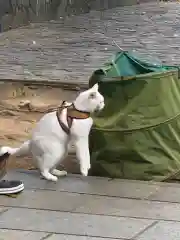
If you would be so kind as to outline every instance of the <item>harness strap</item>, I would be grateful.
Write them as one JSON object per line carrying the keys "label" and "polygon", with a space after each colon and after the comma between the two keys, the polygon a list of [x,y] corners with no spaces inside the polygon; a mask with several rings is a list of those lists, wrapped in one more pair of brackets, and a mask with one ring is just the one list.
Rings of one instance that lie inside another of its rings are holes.
{"label": "harness strap", "polygon": [[[58,121],[61,127],[68,136],[70,134],[70,130],[73,122],[73,119],[86,119],[90,117],[90,113],[89,112],[81,111],[77,110],[74,105],[74,104],[69,105],[71,106],[65,106],[65,101],[63,101],[62,105],[57,109],[56,114]],[[64,124],[60,118],[61,114],[61,113],[65,108],[67,109],[67,113],[66,120],[67,118],[68,127]]]}

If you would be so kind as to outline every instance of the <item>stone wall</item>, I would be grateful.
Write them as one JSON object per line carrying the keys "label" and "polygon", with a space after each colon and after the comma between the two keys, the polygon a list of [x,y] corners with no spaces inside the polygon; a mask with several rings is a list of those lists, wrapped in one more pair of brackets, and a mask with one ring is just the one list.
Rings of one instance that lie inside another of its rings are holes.
{"label": "stone wall", "polygon": [[92,10],[101,10],[114,7],[139,3],[140,2],[149,1],[151,0],[0,0],[0,13],[1,21],[0,30],[1,32],[13,28],[28,24],[30,22],[40,21],[45,20],[57,19],[60,17],[75,14],[86,13]]}
{"label": "stone wall", "polygon": [[7,30],[25,25],[29,22],[33,20],[33,21],[37,19],[37,4],[38,0],[0,0],[0,8],[1,28],[1,32]]}

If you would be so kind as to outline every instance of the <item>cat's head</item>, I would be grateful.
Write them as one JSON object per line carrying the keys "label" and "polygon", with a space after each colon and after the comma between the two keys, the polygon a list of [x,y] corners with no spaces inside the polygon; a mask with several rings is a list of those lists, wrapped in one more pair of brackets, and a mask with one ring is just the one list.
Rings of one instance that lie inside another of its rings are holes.
{"label": "cat's head", "polygon": [[80,93],[76,99],[75,98],[74,104],[77,109],[81,111],[84,111],[92,113],[95,112],[100,111],[104,108],[105,104],[104,101],[104,97],[99,93],[98,88],[99,88],[98,84],[95,84],[93,87],[85,91]]}

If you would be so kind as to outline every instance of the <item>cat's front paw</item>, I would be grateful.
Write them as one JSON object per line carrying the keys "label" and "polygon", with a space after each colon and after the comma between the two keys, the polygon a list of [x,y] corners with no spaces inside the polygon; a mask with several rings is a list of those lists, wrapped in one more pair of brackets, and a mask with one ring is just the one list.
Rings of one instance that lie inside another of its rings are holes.
{"label": "cat's front paw", "polygon": [[84,176],[88,176],[88,170],[90,169],[86,168],[88,167],[84,168],[82,166],[81,170],[81,174]]}
{"label": "cat's front paw", "polygon": [[91,164],[89,163],[87,167],[89,171],[90,167],[91,169]]}

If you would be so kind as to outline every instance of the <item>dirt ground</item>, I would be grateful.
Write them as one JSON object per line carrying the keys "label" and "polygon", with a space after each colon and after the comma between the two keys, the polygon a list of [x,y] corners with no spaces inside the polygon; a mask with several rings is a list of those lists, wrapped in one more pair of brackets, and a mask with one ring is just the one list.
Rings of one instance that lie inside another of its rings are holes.
{"label": "dirt ground", "polygon": [[[46,86],[25,86],[22,84],[1,84],[0,87],[0,145],[12,146],[16,147],[20,145],[23,141],[27,140],[31,133],[31,131],[36,122],[48,111],[51,111],[57,107],[61,102],[63,100],[71,101],[78,94],[74,91],[68,91],[57,88],[50,87]],[[19,158],[11,157],[8,162],[8,169],[16,168],[33,169],[34,167],[31,157]],[[63,163],[64,167],[70,172],[75,173],[79,172],[79,166],[72,152]]]}

